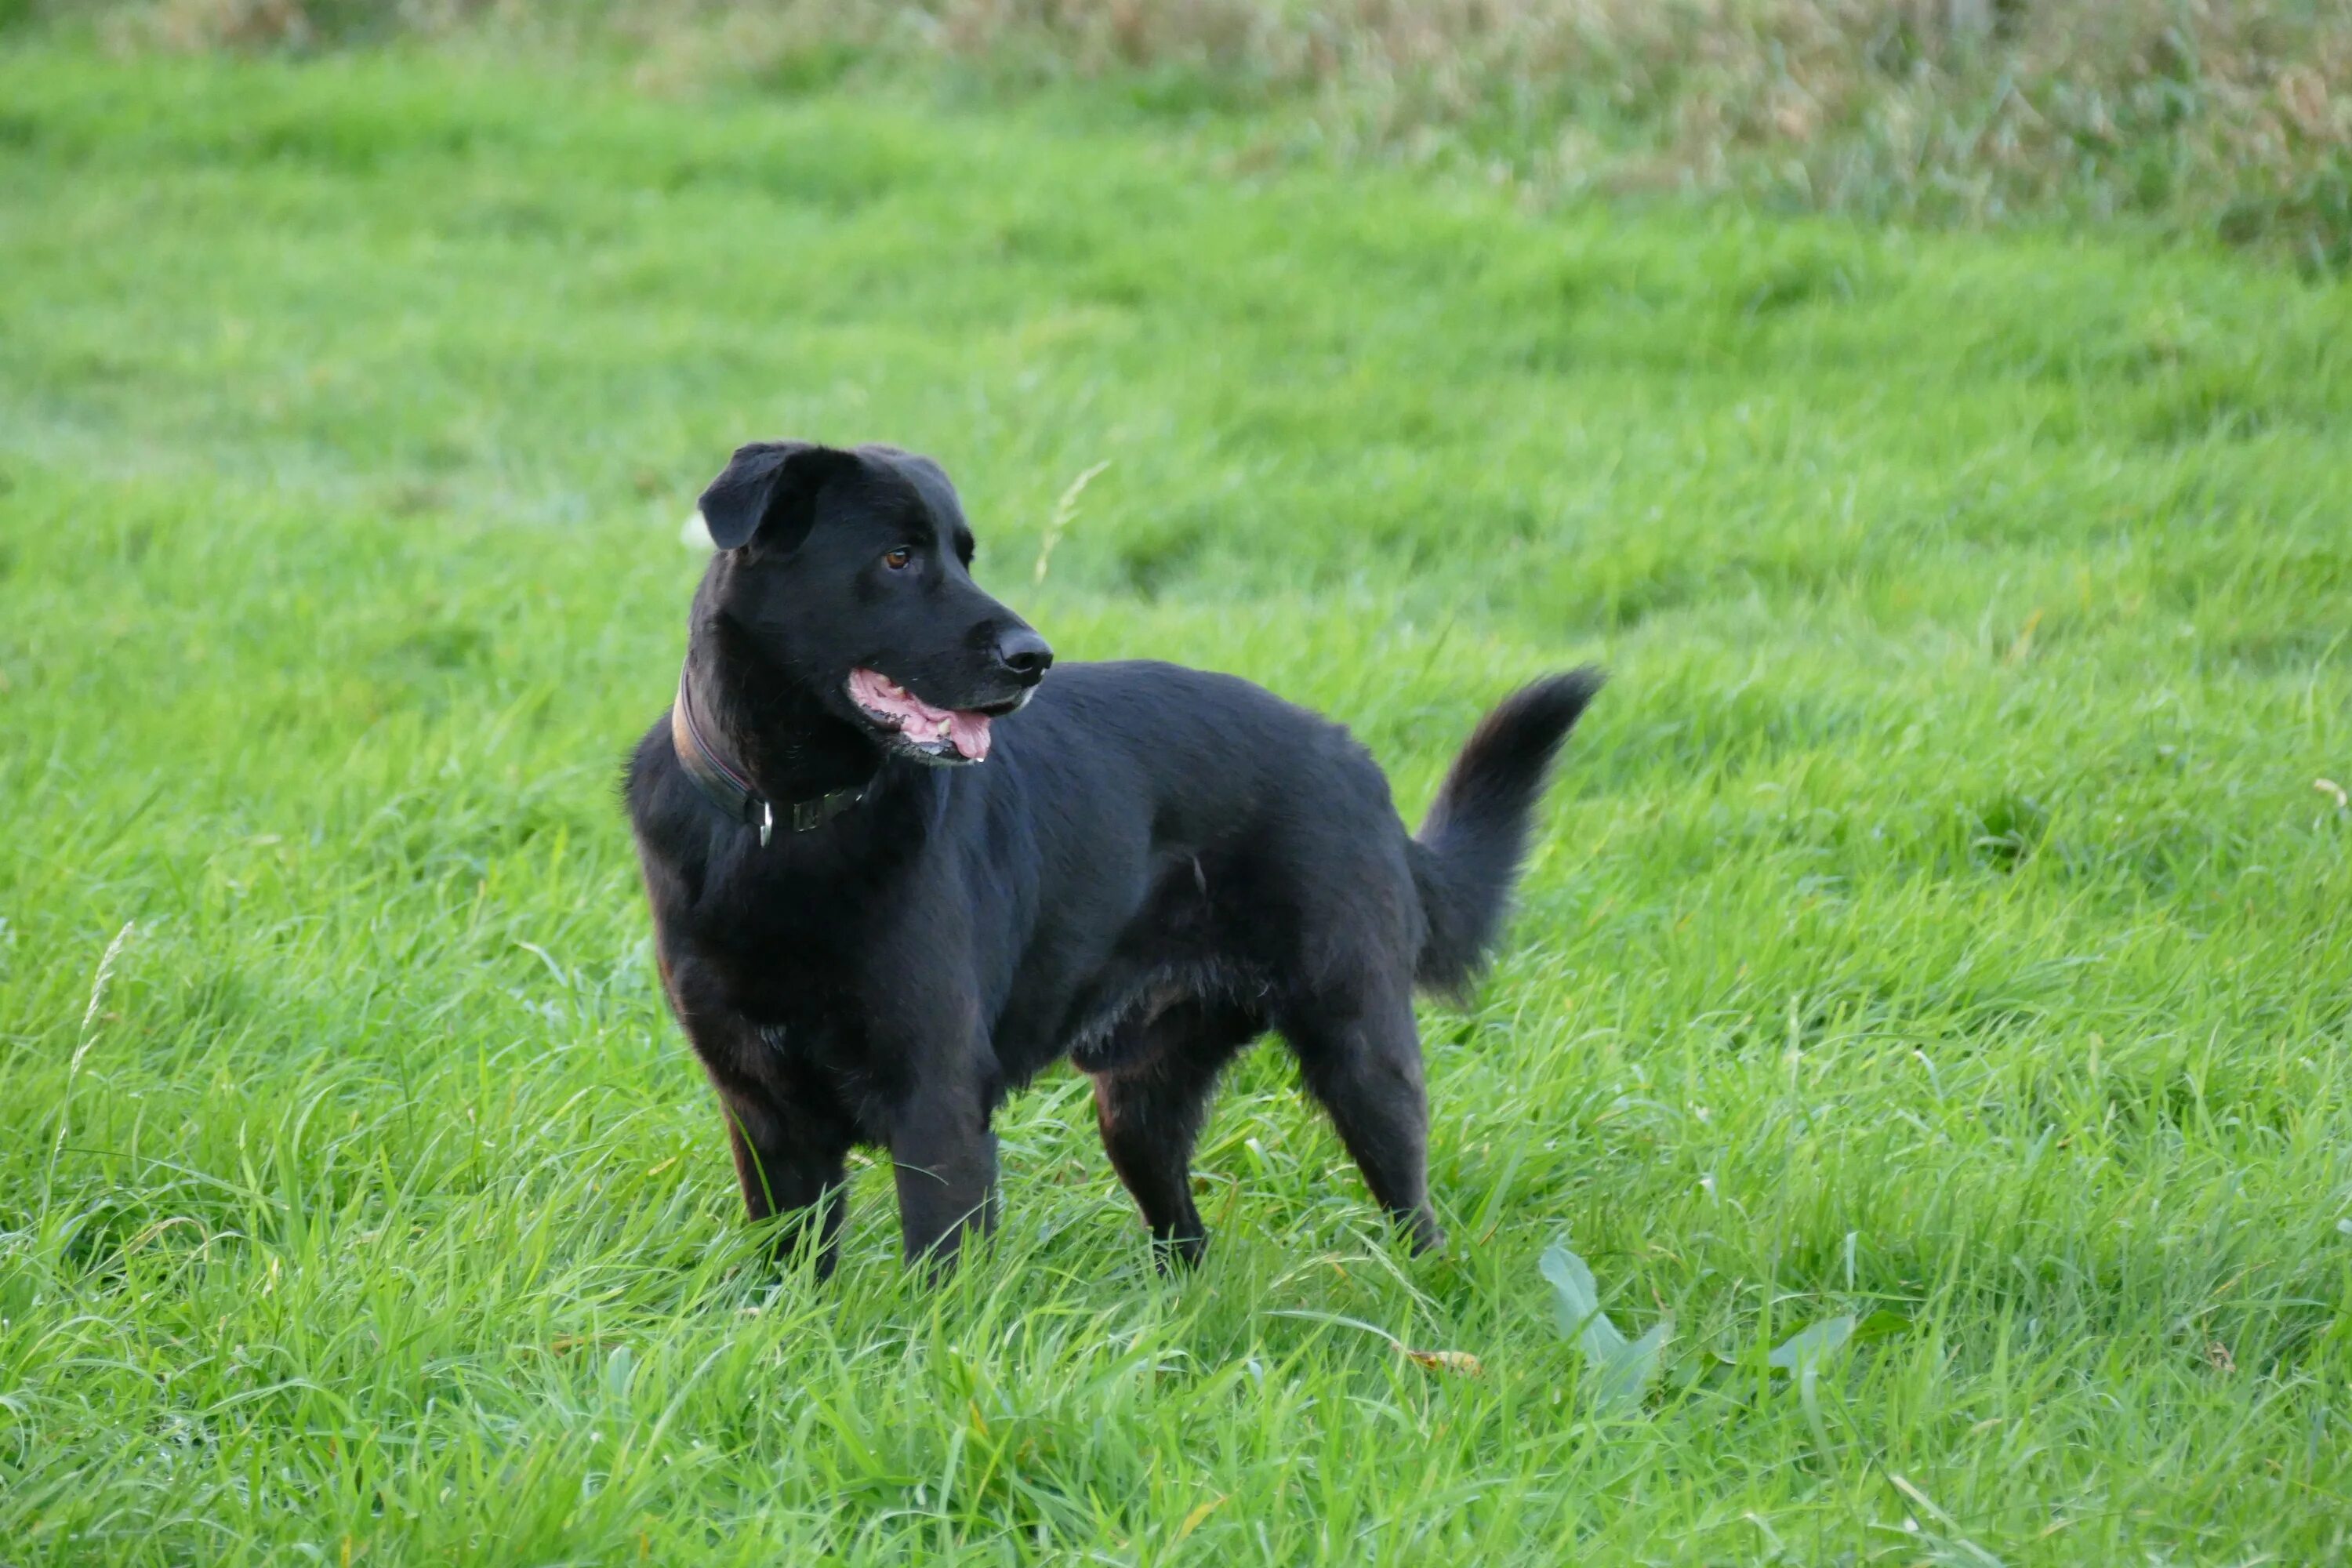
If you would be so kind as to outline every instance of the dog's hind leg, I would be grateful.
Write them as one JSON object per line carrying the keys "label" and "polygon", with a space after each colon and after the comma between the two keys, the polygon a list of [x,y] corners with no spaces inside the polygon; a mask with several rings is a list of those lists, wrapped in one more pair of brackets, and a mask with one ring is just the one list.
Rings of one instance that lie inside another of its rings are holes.
{"label": "dog's hind leg", "polygon": [[1285,1008],[1277,1023],[1300,1063],[1307,1088],[1327,1110],[1374,1197],[1407,1234],[1416,1253],[1442,1248],[1446,1238],[1428,1201],[1426,1174],[1427,1110],[1420,1047],[1409,992],[1375,984],[1362,991],[1336,987]]}
{"label": "dog's hind leg", "polygon": [[1114,1065],[1092,1075],[1099,1130],[1109,1159],[1147,1220],[1160,1267],[1197,1264],[1205,1249],[1206,1233],[1191,1193],[1190,1159],[1217,1076],[1231,1058],[1265,1030],[1265,1019],[1247,1006],[1223,1000],[1187,1000],[1147,1020],[1129,1023],[1100,1054]]}

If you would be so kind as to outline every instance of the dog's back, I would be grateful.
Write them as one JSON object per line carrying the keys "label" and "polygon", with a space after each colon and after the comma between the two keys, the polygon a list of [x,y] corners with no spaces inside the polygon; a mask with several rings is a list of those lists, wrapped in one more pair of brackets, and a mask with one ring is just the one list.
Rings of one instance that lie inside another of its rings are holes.
{"label": "dog's back", "polygon": [[[1456,991],[1468,982],[1491,944],[1523,855],[1533,807],[1557,751],[1601,682],[1597,671],[1579,670],[1537,682],[1510,696],[1482,721],[1446,776],[1418,839],[1406,837],[1379,764],[1346,729],[1237,678],[1150,661],[1065,666],[1008,733],[1000,773],[972,775],[971,784],[1020,794],[1047,868],[1070,868],[1075,887],[1043,889],[1045,929],[1069,927],[1071,939],[1106,935],[1106,910],[1087,891],[1120,884],[1139,909],[1145,888],[1180,866],[1192,880],[1184,929],[1206,936],[1202,915],[1214,930],[1213,963],[1234,968],[1305,963],[1333,945],[1318,928],[1330,919],[1410,943],[1412,973],[1422,984]],[[1073,921],[1055,921],[1055,908],[1082,911]],[[1069,1040],[1039,1042],[1058,1056]]]}

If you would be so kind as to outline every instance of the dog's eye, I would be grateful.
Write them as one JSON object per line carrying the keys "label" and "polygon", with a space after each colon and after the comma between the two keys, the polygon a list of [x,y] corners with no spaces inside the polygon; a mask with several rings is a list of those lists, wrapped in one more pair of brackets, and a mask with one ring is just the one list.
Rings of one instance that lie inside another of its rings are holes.
{"label": "dog's eye", "polygon": [[908,547],[900,546],[887,552],[882,559],[886,567],[894,572],[903,571],[911,563],[912,552]]}

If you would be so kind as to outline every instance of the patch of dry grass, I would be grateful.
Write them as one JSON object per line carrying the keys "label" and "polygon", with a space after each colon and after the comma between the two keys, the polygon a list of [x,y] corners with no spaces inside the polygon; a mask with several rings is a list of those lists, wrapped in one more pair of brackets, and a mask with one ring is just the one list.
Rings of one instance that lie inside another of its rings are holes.
{"label": "patch of dry grass", "polygon": [[806,0],[761,6],[736,0],[598,0],[570,5],[485,0],[128,0],[102,7],[102,26],[121,44],[177,48],[325,47],[398,35],[625,47],[647,84],[674,89],[729,78],[786,86],[924,61],[973,67],[1001,88],[1068,78],[1129,83],[1155,108],[1268,111],[1271,151],[1465,164],[1542,197],[1656,188],[1739,194],[1780,205],[1944,222],[1998,222],[2021,214],[2137,215],[2280,250],[2315,270],[2352,264],[2352,0]]}

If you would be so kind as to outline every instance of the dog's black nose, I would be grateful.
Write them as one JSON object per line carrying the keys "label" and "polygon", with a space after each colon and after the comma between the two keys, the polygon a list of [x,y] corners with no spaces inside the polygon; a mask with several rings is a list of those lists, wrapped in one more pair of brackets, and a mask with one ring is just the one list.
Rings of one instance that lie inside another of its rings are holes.
{"label": "dog's black nose", "polygon": [[1052,663],[1054,656],[1050,646],[1034,630],[1024,626],[1000,635],[997,644],[997,658],[1001,665],[1024,686],[1037,684]]}

